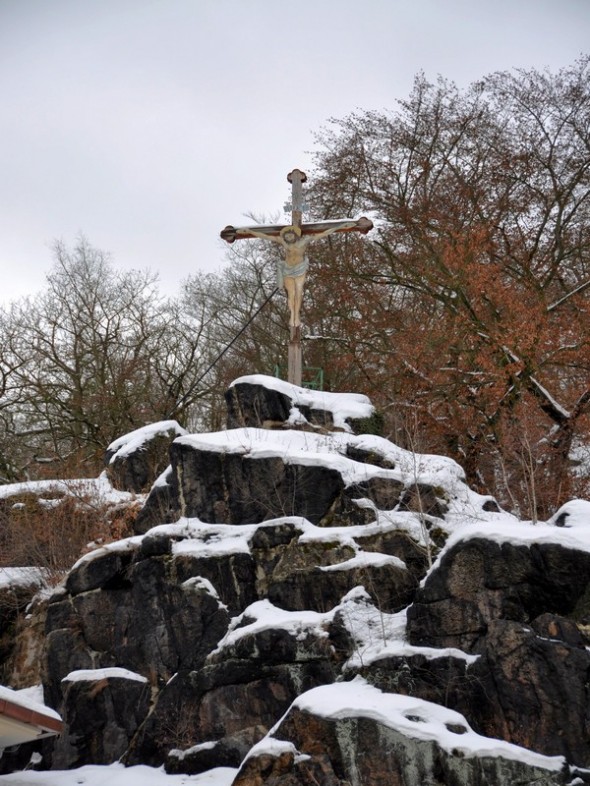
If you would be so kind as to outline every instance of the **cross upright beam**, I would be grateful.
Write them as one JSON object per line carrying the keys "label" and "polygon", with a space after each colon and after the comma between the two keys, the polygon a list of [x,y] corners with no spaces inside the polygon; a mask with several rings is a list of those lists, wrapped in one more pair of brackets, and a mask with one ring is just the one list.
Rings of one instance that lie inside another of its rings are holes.
{"label": "cross upright beam", "polygon": [[307,180],[306,174],[300,170],[296,168],[287,175],[287,180],[292,184],[292,225],[301,228],[302,224],[303,202],[303,185]]}

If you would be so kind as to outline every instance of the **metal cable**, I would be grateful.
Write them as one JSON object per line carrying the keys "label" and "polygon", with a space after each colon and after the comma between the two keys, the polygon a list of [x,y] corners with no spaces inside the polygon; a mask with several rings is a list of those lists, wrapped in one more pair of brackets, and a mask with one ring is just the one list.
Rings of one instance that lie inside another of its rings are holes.
{"label": "metal cable", "polygon": [[276,287],[227,345],[222,350],[208,367],[191,386],[182,398],[175,404],[174,411],[176,411],[185,404],[200,383],[244,332],[276,293],[280,289]]}

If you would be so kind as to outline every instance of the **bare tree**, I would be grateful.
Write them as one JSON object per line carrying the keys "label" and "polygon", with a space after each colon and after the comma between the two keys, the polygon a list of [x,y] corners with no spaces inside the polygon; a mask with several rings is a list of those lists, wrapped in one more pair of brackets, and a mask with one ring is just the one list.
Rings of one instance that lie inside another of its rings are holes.
{"label": "bare tree", "polygon": [[56,264],[47,279],[47,288],[37,297],[16,303],[4,317],[4,350],[6,355],[5,390],[1,403],[6,431],[19,446],[20,460],[32,469],[45,462],[60,462],[60,473],[93,474],[101,465],[104,448],[116,437],[149,422],[188,416],[188,409],[200,398],[201,389],[188,390],[207,357],[201,322],[183,311],[178,302],[166,300],[159,294],[155,275],[140,271],[120,272],[113,267],[108,256],[81,239],[71,251],[59,242],[55,245]]}

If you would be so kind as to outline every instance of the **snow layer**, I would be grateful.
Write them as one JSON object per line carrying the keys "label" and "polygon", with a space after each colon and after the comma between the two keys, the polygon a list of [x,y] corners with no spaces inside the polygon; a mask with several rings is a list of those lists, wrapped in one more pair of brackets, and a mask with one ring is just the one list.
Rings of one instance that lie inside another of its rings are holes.
{"label": "snow layer", "polygon": [[212,656],[216,656],[224,650],[235,645],[241,639],[268,630],[283,629],[300,641],[310,637],[318,639],[327,638],[329,627],[337,614],[354,643],[354,653],[343,667],[344,671],[365,666],[374,661],[387,657],[421,655],[429,659],[434,659],[448,656],[462,659],[469,664],[475,662],[479,656],[469,655],[455,648],[438,649],[411,645],[406,642],[406,610],[395,614],[389,614],[377,608],[364,588],[360,586],[350,591],[335,608],[328,612],[320,613],[307,610],[299,611],[288,611],[275,606],[268,600],[257,601],[246,608],[244,612],[233,619],[227,632],[218,645]]}
{"label": "snow layer", "polygon": [[27,709],[56,719],[61,720],[59,714],[41,702],[31,697],[33,693],[29,690],[21,691],[16,691],[4,686],[0,686],[0,700],[7,701]]}
{"label": "snow layer", "polygon": [[171,431],[180,436],[189,433],[174,420],[166,420],[147,425],[126,434],[113,441],[107,448],[107,452],[114,452],[109,463],[113,463],[116,457],[120,458],[130,454],[138,450],[142,450],[148,442],[158,435],[166,435]]}
{"label": "snow layer", "polygon": [[0,570],[0,590],[9,588],[24,587],[41,587],[45,585],[47,573],[45,569],[37,567],[2,567]]}
{"label": "snow layer", "polygon": [[199,775],[170,775],[165,773],[163,768],[158,769],[141,765],[127,768],[117,763],[108,766],[90,765],[67,771],[53,771],[43,772],[27,771],[0,776],[0,786],[171,786],[230,786],[237,773],[237,769],[227,768],[218,768]]}
{"label": "snow layer", "polygon": [[147,683],[147,678],[139,674],[123,668],[115,667],[108,667],[110,668],[77,670],[70,672],[67,676],[62,679],[62,682],[91,681],[99,681],[105,679],[114,678],[132,680]]}
{"label": "snow layer", "polygon": [[327,637],[326,625],[332,618],[334,612],[322,613],[307,610],[301,611],[288,611],[275,606],[269,600],[261,600],[252,604],[240,615],[234,618],[227,633],[220,641],[214,653],[218,653],[224,649],[235,644],[239,639],[267,630],[276,629],[284,629],[293,635],[299,640],[303,640],[311,633],[319,637]]}
{"label": "snow layer", "polygon": [[449,537],[431,569],[436,568],[448,550],[454,547],[457,543],[480,538],[492,541],[500,545],[507,543],[516,546],[530,546],[534,544],[552,544],[575,550],[590,551],[590,502],[583,500],[571,500],[563,505],[547,522],[534,524],[526,521],[521,521],[507,514],[492,519],[482,520],[475,525],[461,527]]}
{"label": "snow layer", "polygon": [[64,496],[73,496],[83,502],[86,497],[91,498],[96,503],[105,503],[116,504],[133,500],[138,496],[127,492],[117,491],[111,484],[105,471],[97,478],[62,480],[49,480],[31,481],[20,483],[0,485],[0,500],[27,493],[36,495],[42,501],[45,495],[50,495],[47,501],[54,502],[54,495]]}
{"label": "snow layer", "polygon": [[468,654],[456,648],[435,648],[411,645],[406,640],[406,610],[391,614],[384,612],[375,606],[370,596],[363,587],[359,586],[350,591],[330,614],[338,613],[354,644],[353,654],[343,666],[343,672],[360,668],[387,657],[410,657],[418,654],[430,660],[446,657],[451,657],[463,660],[468,664],[475,662],[479,656]]}

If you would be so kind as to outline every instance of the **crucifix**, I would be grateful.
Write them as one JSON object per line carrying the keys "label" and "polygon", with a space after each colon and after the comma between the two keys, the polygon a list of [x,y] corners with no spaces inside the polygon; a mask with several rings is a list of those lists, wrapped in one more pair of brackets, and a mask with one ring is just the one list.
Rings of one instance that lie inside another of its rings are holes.
{"label": "crucifix", "polygon": [[220,233],[221,237],[229,243],[243,239],[259,238],[280,244],[284,253],[284,259],[279,262],[278,271],[279,286],[283,286],[287,294],[290,316],[290,337],[288,357],[288,381],[301,386],[302,374],[301,331],[300,312],[303,294],[303,288],[309,263],[306,254],[306,249],[310,242],[338,232],[356,231],[366,234],[373,226],[372,222],[364,217],[357,220],[348,219],[313,223],[302,223],[303,202],[303,191],[302,186],[307,180],[306,174],[299,169],[295,169],[286,176],[292,187],[291,225],[260,225],[237,228],[229,225]]}

